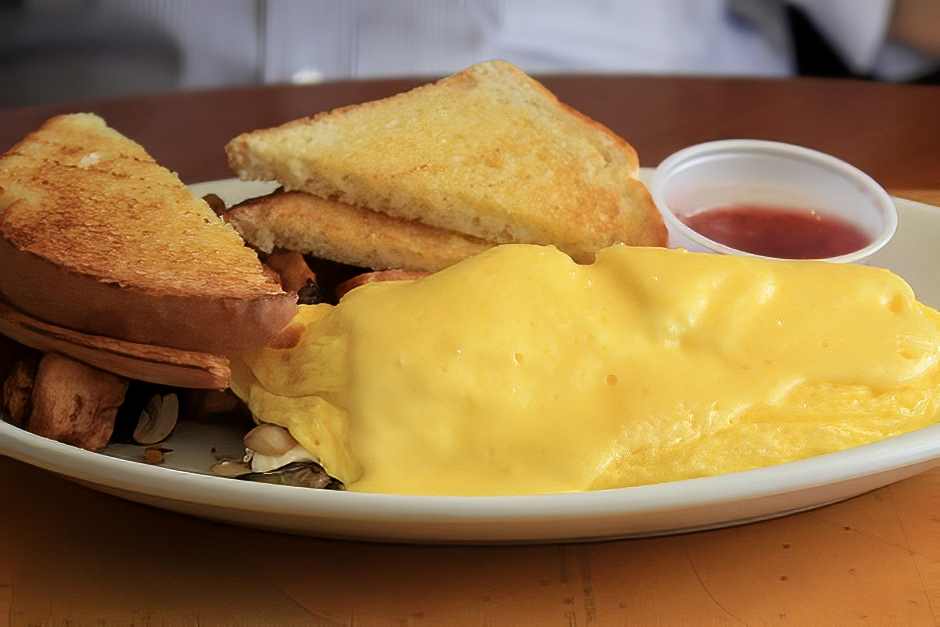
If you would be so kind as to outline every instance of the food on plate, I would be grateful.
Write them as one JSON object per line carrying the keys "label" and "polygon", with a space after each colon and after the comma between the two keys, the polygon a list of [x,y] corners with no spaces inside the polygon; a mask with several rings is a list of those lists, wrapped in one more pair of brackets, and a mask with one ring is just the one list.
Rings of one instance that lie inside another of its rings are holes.
{"label": "food on plate", "polygon": [[412,280],[428,276],[428,272],[398,270],[385,270],[360,274],[336,286],[336,292],[337,298],[341,298],[347,293],[356,287],[367,283],[389,281]]}
{"label": "food on plate", "polygon": [[235,206],[225,214],[226,220],[237,228],[241,235],[259,249],[266,252],[284,249],[363,268],[436,271],[489,248],[491,244],[477,238],[411,221],[402,220],[377,212],[300,192],[280,192],[247,201]]}
{"label": "food on plate", "polygon": [[160,443],[169,437],[178,422],[179,416],[179,399],[176,393],[162,394],[158,393],[151,396],[140,413],[137,424],[134,429],[132,437],[136,443],[144,445],[152,445]]}
{"label": "food on plate", "polygon": [[17,309],[43,321],[83,333],[169,348],[224,354],[260,345],[277,333],[295,312],[295,296],[284,292],[276,278],[265,272],[256,254],[202,200],[192,195],[175,174],[155,162],[141,146],[107,126],[102,119],[89,113],[55,116],[0,157],[0,298]]}
{"label": "food on plate", "polygon": [[[119,433],[116,428],[121,414],[132,414],[126,439],[142,444],[155,444],[168,438],[178,421],[180,404],[176,392],[152,393],[165,387],[132,381],[111,371],[94,367],[85,360],[73,359],[56,350],[43,353],[16,347],[17,355],[6,370],[0,390],[0,414],[6,421],[37,434],[91,450],[97,450],[105,446]],[[195,415],[198,410],[192,406],[187,409]],[[226,408],[230,413],[233,409],[230,403]],[[141,390],[149,390],[143,398]]]}
{"label": "food on plate", "polygon": [[12,424],[22,427],[26,422],[32,409],[32,393],[38,364],[38,360],[34,355],[27,358],[15,360],[4,379],[2,389],[0,389],[0,408],[5,419]]}
{"label": "food on plate", "polygon": [[213,466],[212,471],[215,475],[237,478],[256,482],[322,489],[342,490],[344,486],[337,480],[330,476],[290,434],[285,428],[272,424],[261,423],[243,436],[246,453],[242,459],[227,459],[219,462]]}
{"label": "food on plate", "polygon": [[276,180],[285,188],[227,209],[221,198],[198,199],[139,146],[90,113],[54,117],[0,158],[0,333],[25,346],[1,366],[0,411],[32,432],[95,451],[116,440],[146,447],[139,459],[161,465],[173,449],[162,445],[182,419],[222,414],[245,423],[245,458],[214,458],[216,473],[256,482],[385,493],[479,495],[549,493],[631,486],[752,469],[852,447],[927,426],[940,418],[940,313],[917,302],[909,286],[890,272],[871,268],[694,254],[664,249],[665,227],[638,176],[634,149],[604,127],[558,102],[546,89],[509,64],[492,61],[404,94],[241,135],[226,146],[230,163],[242,178]]}
{"label": "food on plate", "polygon": [[47,323],[22,313],[0,302],[0,333],[36,350],[60,353],[98,368],[127,378],[188,388],[211,389],[223,389],[229,387],[230,371],[228,358],[212,354],[124,341],[107,337],[82,333]]}
{"label": "food on plate", "polygon": [[[255,252],[202,200],[194,196],[173,173],[156,163],[141,146],[108,127],[103,119],[91,114],[70,114],[52,118],[0,157],[0,333],[35,351],[16,362],[5,376],[1,401],[5,417],[37,434],[94,450],[109,444],[129,380],[187,388],[226,389],[230,379],[229,354],[262,345],[278,333],[295,313],[297,294],[282,289],[278,275],[262,265]],[[175,425],[179,413],[177,393],[165,389],[134,416],[134,440],[151,444],[165,439]]]}
{"label": "food on plate", "polygon": [[181,391],[181,412],[191,419],[205,419],[217,417],[230,418],[244,412],[244,416],[248,416],[242,402],[229,389],[221,390],[200,390],[190,389]]}
{"label": "food on plate", "polygon": [[298,294],[298,302],[302,304],[314,304],[318,302],[320,297],[316,274],[312,270],[300,253],[287,251],[275,253],[268,255],[265,260],[266,265],[276,273],[284,290],[290,292]]}
{"label": "food on plate", "polygon": [[420,280],[367,283],[348,292],[338,304],[303,307],[273,346],[256,350],[233,362],[233,388],[260,421],[284,427],[312,458],[350,490],[406,494],[530,494],[632,486],[757,468],[844,449],[927,426],[940,418],[940,313],[918,302],[906,282],[884,269],[817,262],[785,262],[616,245],[600,252],[592,265],[579,265],[552,247],[509,245],[497,247]]}
{"label": "food on plate", "polygon": [[376,269],[436,270],[497,243],[553,244],[579,261],[589,262],[597,251],[611,244],[665,245],[667,231],[639,175],[636,150],[609,129],[558,101],[554,95],[510,63],[495,61],[476,65],[440,81],[386,99],[343,108],[235,137],[226,147],[231,168],[243,179],[276,180],[290,193],[279,193],[244,204],[227,217],[251,244],[265,251],[284,248]]}
{"label": "food on plate", "polygon": [[32,433],[92,450],[104,447],[110,439],[119,407],[123,403],[128,383],[126,379],[97,369],[69,358],[48,352],[41,360],[36,373],[31,396],[31,409],[26,426]]}

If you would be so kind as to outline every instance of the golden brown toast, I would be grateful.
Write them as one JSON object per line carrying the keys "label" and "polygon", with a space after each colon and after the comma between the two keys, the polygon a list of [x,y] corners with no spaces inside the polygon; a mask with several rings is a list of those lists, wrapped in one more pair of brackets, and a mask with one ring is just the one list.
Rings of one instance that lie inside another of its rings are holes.
{"label": "golden brown toast", "polygon": [[277,332],[294,313],[293,296],[283,293],[277,280],[265,273],[257,257],[230,226],[221,221],[202,200],[192,195],[175,174],[156,163],[141,146],[108,127],[102,119],[89,113],[53,117],[0,158],[0,296],[30,315],[76,330],[133,341],[210,352],[229,352],[260,344]]}
{"label": "golden brown toast", "polygon": [[610,130],[558,101],[553,94],[510,63],[495,61],[476,65],[440,81],[382,100],[351,106],[236,137],[226,147],[230,165],[242,179],[279,180],[288,190],[298,190],[497,243],[514,242],[554,244],[577,259],[589,261],[597,250],[617,242],[639,245],[665,245],[667,231],[644,185],[637,179],[638,163],[634,149]]}
{"label": "golden brown toast", "polygon": [[436,271],[493,246],[476,238],[400,219],[335,201],[322,199],[303,192],[282,192],[250,200],[234,207],[226,214],[226,218],[248,242],[266,253],[281,248],[356,266],[377,269],[397,269],[427,271]]}

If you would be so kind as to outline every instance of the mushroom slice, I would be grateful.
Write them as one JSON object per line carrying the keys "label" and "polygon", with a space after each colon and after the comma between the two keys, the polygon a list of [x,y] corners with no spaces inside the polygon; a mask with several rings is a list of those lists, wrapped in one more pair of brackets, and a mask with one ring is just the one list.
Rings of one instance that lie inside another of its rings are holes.
{"label": "mushroom slice", "polygon": [[222,460],[211,466],[210,471],[213,475],[224,477],[235,478],[251,474],[251,468],[248,463],[240,460]]}
{"label": "mushroom slice", "polygon": [[295,439],[291,436],[288,430],[275,424],[264,423],[255,427],[245,435],[243,441],[246,448],[260,455],[276,457],[284,455],[299,445]]}
{"label": "mushroom slice", "polygon": [[136,427],[133,434],[133,440],[142,445],[151,445],[156,444],[168,438],[177,424],[179,413],[179,402],[176,394],[168,394],[164,395],[156,394],[150,400],[141,413]]}
{"label": "mushroom slice", "polygon": [[245,480],[273,484],[322,489],[343,490],[343,484],[337,480],[329,476],[321,466],[315,462],[293,462],[281,468],[267,472],[254,472],[244,475],[238,478]]}

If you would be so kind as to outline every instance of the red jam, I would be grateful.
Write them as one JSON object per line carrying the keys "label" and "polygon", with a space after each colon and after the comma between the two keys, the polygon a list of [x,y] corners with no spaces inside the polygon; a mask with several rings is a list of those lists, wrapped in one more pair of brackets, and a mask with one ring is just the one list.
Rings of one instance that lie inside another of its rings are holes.
{"label": "red jam", "polygon": [[695,231],[712,240],[736,249],[764,256],[789,259],[820,259],[847,254],[865,247],[871,242],[871,238],[857,226],[840,218],[821,215],[812,210],[758,205],[730,205],[706,210],[681,218],[683,222]]}

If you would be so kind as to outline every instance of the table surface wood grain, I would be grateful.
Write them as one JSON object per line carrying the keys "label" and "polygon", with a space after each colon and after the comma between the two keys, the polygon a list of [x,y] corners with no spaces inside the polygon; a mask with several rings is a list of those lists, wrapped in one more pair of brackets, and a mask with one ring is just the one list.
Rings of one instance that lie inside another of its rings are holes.
{"label": "table surface wood grain", "polygon": [[[632,624],[721,625],[940,625],[940,468],[842,503],[785,518],[728,529],[646,540],[528,547],[422,547],[327,541],[230,527],[160,511],[103,495],[5,457],[0,460],[0,493],[6,505],[0,518],[0,625],[164,625],[306,625],[609,625]],[[810,80],[768,80],[587,76],[546,78],[546,84],[564,100],[611,127],[637,146],[643,165],[652,166],[676,149],[706,140],[746,137],[788,141],[823,150],[856,164],[898,195],[940,205],[940,88]],[[0,111],[0,149],[5,149],[53,113],[93,110],[149,149],[155,157],[190,182],[229,177],[221,147],[237,133],[343,105],[381,97],[415,85],[415,81],[395,80],[172,93],[115,101]]]}

